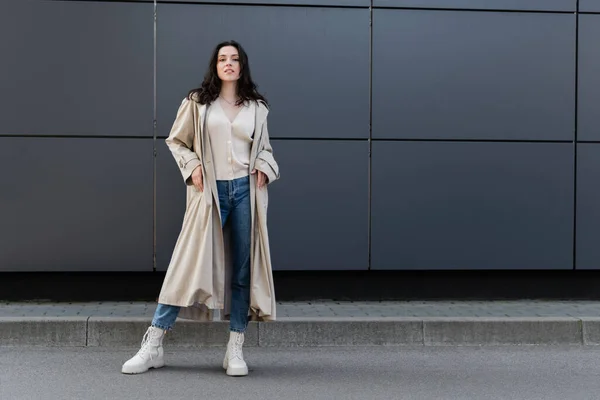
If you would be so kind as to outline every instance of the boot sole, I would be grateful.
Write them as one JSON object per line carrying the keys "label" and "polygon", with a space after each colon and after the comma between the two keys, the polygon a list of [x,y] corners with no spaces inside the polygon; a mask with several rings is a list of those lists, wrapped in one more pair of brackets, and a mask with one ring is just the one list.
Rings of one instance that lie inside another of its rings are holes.
{"label": "boot sole", "polygon": [[244,376],[248,375],[248,370],[247,365],[246,367],[242,367],[238,368],[228,367],[226,373],[229,376],[238,377],[240,376]]}
{"label": "boot sole", "polygon": [[123,373],[121,374],[132,375],[141,374],[146,372],[150,370],[151,369],[157,369],[161,368],[165,366],[164,362],[151,366],[144,370],[127,370],[123,368],[121,372]]}
{"label": "boot sole", "polygon": [[222,365],[223,369],[226,370],[228,375],[233,376],[244,376],[248,375],[248,367],[242,368],[229,368],[228,363],[227,354]]}

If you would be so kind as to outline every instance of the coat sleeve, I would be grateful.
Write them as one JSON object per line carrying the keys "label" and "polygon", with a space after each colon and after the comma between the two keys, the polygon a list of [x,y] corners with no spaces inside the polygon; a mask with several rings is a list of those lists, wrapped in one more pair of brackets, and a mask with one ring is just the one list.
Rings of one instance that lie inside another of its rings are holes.
{"label": "coat sleeve", "polygon": [[173,156],[183,176],[184,182],[188,185],[192,185],[191,176],[196,167],[201,166],[201,161],[193,148],[194,137],[195,133],[194,112],[194,101],[186,98],[182,101],[168,138],[165,141]]}
{"label": "coat sleeve", "polygon": [[267,183],[271,183],[280,178],[279,167],[273,156],[273,150],[270,143],[267,122],[266,120],[264,121],[261,142],[261,148],[257,156],[255,167],[258,170],[266,174],[268,179]]}

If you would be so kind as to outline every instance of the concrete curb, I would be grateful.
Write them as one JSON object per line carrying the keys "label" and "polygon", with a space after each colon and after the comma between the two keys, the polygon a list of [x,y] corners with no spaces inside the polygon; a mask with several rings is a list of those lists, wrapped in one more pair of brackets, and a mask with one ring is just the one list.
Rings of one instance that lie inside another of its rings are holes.
{"label": "concrete curb", "polygon": [[[247,346],[275,347],[361,346],[380,345],[399,346],[404,345],[423,346],[570,345],[600,345],[600,318],[548,317],[517,318],[511,317],[429,318],[408,318],[283,318],[275,322],[263,323],[250,322],[245,342]],[[121,347],[138,347],[150,322],[151,318],[108,317],[1,317],[0,322],[0,346]],[[174,330],[168,334],[165,344],[171,347],[204,347],[225,346],[228,336],[228,322],[202,322],[178,320]]]}
{"label": "concrete curb", "polygon": [[[87,345],[91,347],[120,346],[139,346],[143,336],[152,321],[148,318],[111,317],[89,317],[87,336]],[[169,346],[186,347],[193,347],[198,346],[207,347],[224,346],[228,339],[229,323],[224,321],[206,322],[201,322],[185,320],[178,320],[174,328],[165,339],[165,345],[168,341]],[[248,327],[244,342],[245,346],[253,347],[258,346],[258,323],[251,322]]]}
{"label": "concrete curb", "polygon": [[596,317],[581,317],[583,333],[583,344],[588,345],[600,345],[600,318]]}
{"label": "concrete curb", "polygon": [[421,319],[415,318],[329,318],[325,319],[317,318],[309,319],[288,318],[270,323],[259,323],[259,347],[295,347],[373,345],[416,345],[423,344],[423,324]]}
{"label": "concrete curb", "polygon": [[87,340],[87,317],[65,317],[61,318],[43,317],[4,317],[0,319],[0,345],[17,346],[21,345],[32,346],[63,346],[68,347],[79,346],[86,346]]}
{"label": "concrete curb", "polygon": [[583,344],[583,332],[582,325],[579,319],[566,317],[543,317],[533,318],[513,317],[509,318],[487,317],[479,318],[437,318],[423,320],[425,345],[572,345]]}

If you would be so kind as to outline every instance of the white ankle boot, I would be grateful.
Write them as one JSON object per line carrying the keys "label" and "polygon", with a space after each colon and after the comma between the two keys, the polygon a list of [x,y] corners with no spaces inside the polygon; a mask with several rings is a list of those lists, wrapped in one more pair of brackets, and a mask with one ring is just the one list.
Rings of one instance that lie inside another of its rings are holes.
{"label": "white ankle boot", "polygon": [[232,376],[243,376],[248,375],[248,368],[246,362],[244,361],[242,348],[244,341],[244,333],[230,332],[230,336],[225,357],[223,363],[223,367],[226,371],[227,375]]}
{"label": "white ankle boot", "polygon": [[122,367],[122,373],[127,374],[137,374],[145,372],[150,368],[160,368],[164,366],[164,353],[162,344],[165,332],[164,330],[154,327],[150,327],[147,331],[143,338],[140,349],[137,354],[126,362]]}

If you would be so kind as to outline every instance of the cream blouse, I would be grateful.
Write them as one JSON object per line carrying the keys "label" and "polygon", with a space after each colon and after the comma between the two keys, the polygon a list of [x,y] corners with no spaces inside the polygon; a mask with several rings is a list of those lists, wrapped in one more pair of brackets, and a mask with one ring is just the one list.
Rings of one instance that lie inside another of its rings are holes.
{"label": "cream blouse", "polygon": [[209,109],[207,123],[207,127],[216,175],[216,180],[231,180],[241,178],[249,175],[249,170],[250,156],[255,119],[255,103],[251,101],[240,109],[233,121],[230,121],[220,103],[220,99],[217,99]]}

